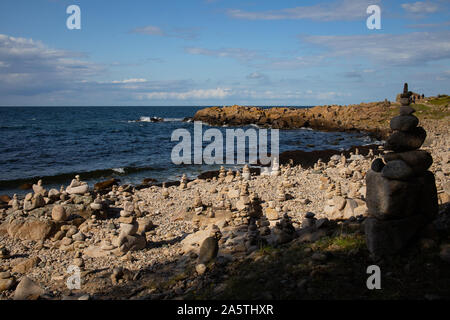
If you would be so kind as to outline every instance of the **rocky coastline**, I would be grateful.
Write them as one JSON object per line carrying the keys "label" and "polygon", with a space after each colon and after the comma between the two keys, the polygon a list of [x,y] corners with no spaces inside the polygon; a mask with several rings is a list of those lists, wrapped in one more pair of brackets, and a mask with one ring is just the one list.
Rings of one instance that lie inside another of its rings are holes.
{"label": "rocky coastline", "polygon": [[[365,288],[367,266],[377,263],[387,275],[383,280],[384,298],[442,299],[450,297],[447,284],[450,279],[450,153],[448,115],[442,119],[426,119],[415,109],[422,129],[415,129],[419,122],[409,117],[413,112],[382,102],[338,111],[333,107],[319,107],[308,110],[277,109],[273,111],[236,107],[220,111],[214,108],[198,112],[193,119],[219,125],[242,125],[250,123],[282,128],[307,127],[326,130],[357,130],[377,132],[388,141],[386,146],[377,145],[353,148],[347,151],[287,152],[267,170],[245,166],[243,170],[208,172],[191,181],[184,175],[179,182],[136,187],[111,180],[98,183],[92,189],[77,175],[68,186],[47,190],[44,181],[36,182],[25,197],[0,196],[0,299],[32,300],[175,299],[376,299],[381,297]],[[430,213],[406,238],[402,238],[394,253],[386,250],[384,232],[395,238],[395,231],[409,226],[399,221],[397,214],[409,216]],[[408,196],[411,183],[426,175],[435,177],[431,187]],[[426,131],[426,137],[421,134],[417,143],[411,137],[405,150],[405,140],[398,143],[391,129],[410,136],[417,130]],[[81,282],[77,289],[68,286],[74,270],[79,270]],[[374,177],[394,186],[384,193],[376,191],[380,184],[373,182]],[[404,151],[430,155],[412,160],[404,155]],[[400,111],[409,119],[391,120]],[[403,213],[404,198],[408,200],[410,212]],[[405,185],[406,194],[394,190],[397,185]],[[387,170],[400,164],[404,170]],[[403,108],[410,103],[402,100]],[[400,228],[390,226],[400,222]]]}

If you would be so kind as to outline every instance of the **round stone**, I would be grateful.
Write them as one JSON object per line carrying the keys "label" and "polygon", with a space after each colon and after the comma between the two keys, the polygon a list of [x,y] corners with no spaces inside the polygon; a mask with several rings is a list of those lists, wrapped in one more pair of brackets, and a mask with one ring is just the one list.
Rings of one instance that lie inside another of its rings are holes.
{"label": "round stone", "polygon": [[305,218],[309,219],[313,219],[315,216],[315,214],[311,212],[307,212],[305,216]]}
{"label": "round stone", "polygon": [[66,221],[68,217],[67,216],[66,211],[64,207],[60,205],[55,205],[52,210],[52,219],[55,221]]}
{"label": "round stone", "polygon": [[392,130],[405,131],[409,131],[415,128],[419,123],[419,119],[416,117],[412,115],[401,115],[391,119],[390,126]]}
{"label": "round stone", "polygon": [[381,172],[385,165],[382,159],[381,158],[377,158],[372,162],[371,169],[376,172]]}

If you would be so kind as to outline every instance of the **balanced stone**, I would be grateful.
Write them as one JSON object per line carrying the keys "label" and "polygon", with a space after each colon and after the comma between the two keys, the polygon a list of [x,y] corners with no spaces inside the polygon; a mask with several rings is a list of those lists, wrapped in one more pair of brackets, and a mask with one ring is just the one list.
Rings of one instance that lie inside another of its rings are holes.
{"label": "balanced stone", "polygon": [[377,158],[372,162],[371,169],[376,172],[381,172],[385,165],[382,159],[381,158]]}
{"label": "balanced stone", "polygon": [[205,265],[214,260],[217,256],[219,248],[218,244],[218,240],[214,237],[207,237],[203,242],[200,248],[200,252],[199,255],[198,262]]}
{"label": "balanced stone", "polygon": [[419,119],[416,117],[412,115],[401,115],[391,119],[390,126],[392,130],[405,131],[409,131],[415,128],[419,123]]}
{"label": "balanced stone", "polygon": [[412,169],[405,161],[401,160],[395,160],[388,162],[384,167],[381,172],[381,175],[385,178],[391,179],[404,180],[410,178],[414,173]]}
{"label": "balanced stone", "polygon": [[390,136],[387,140],[385,146],[386,149],[391,150],[398,152],[415,150],[420,148],[424,142],[427,135],[425,130],[421,127],[417,127],[412,130],[407,132],[397,131]]}
{"label": "balanced stone", "polygon": [[52,219],[59,222],[62,221],[66,221],[68,217],[66,213],[66,211],[64,207],[60,205],[55,205],[52,210]]}
{"label": "balanced stone", "polygon": [[400,115],[406,116],[404,115],[410,115],[416,112],[417,111],[413,108],[409,106],[401,106],[399,112],[400,110]]}
{"label": "balanced stone", "polygon": [[383,156],[386,162],[397,160],[402,160],[408,164],[416,174],[421,173],[428,170],[431,166],[433,162],[433,159],[429,152],[422,150],[415,150],[413,151],[397,153],[388,153]]}

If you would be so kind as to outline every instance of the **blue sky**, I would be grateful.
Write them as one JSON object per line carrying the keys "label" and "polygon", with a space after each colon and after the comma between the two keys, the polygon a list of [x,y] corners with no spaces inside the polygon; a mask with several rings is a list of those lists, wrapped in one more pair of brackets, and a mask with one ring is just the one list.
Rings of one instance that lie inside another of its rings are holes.
{"label": "blue sky", "polygon": [[[450,92],[450,0],[415,1],[359,0],[304,1],[186,0],[173,1],[35,0],[1,0],[0,5],[0,106],[39,105],[62,106],[150,105],[161,106],[196,105],[303,105],[348,104],[392,99],[401,91],[403,82],[409,82],[411,90],[428,95]],[[366,27],[367,7],[375,4],[381,7],[381,30],[370,30]],[[81,8],[81,30],[68,30],[66,8],[74,3]]]}

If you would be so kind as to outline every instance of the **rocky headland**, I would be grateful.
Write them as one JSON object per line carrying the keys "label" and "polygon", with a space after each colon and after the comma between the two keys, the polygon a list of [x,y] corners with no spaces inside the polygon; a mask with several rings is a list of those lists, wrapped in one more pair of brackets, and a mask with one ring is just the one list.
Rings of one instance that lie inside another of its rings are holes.
{"label": "rocky headland", "polygon": [[[386,138],[390,131],[389,122],[392,115],[398,113],[400,102],[391,102],[386,100],[381,102],[365,103],[345,106],[335,105],[318,106],[310,108],[283,108],[279,107],[267,108],[240,106],[212,107],[199,110],[191,120],[196,121],[201,121],[208,124],[218,126],[241,126],[250,124],[277,129],[311,128],[316,130],[333,131],[363,131],[371,134],[380,139]],[[440,98],[425,98],[416,100],[418,108],[418,116],[420,120],[429,118],[434,119],[450,115],[450,101],[445,100],[441,103],[436,103]]]}

